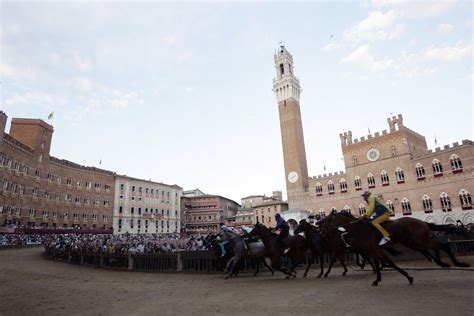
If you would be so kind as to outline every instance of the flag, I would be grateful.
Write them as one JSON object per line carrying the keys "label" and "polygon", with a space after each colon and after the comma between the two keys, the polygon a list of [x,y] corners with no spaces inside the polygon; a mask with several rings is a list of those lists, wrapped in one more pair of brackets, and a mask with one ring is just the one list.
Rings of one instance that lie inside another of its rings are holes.
{"label": "flag", "polygon": [[368,133],[371,134],[370,128],[368,128]]}
{"label": "flag", "polygon": [[48,120],[52,119],[54,115],[54,111],[52,112],[48,115]]}
{"label": "flag", "polygon": [[99,163],[100,166],[102,163],[102,158]]}
{"label": "flag", "polygon": [[438,144],[437,143],[437,139],[435,134],[435,139],[434,139],[436,147]]}
{"label": "flag", "polygon": [[326,166],[324,164],[323,168],[324,166],[324,171],[326,171]]}

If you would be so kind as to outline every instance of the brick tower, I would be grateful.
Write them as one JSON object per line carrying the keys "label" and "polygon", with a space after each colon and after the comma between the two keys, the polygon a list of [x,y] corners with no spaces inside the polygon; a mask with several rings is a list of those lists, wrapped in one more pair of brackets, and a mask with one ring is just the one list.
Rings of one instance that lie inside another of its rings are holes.
{"label": "brick tower", "polygon": [[274,60],[277,74],[277,78],[273,80],[273,90],[277,98],[279,110],[285,170],[288,199],[291,204],[291,196],[300,192],[306,192],[308,185],[308,174],[301,115],[299,101],[301,91],[299,81],[293,74],[293,60],[292,56],[282,44],[274,56]]}

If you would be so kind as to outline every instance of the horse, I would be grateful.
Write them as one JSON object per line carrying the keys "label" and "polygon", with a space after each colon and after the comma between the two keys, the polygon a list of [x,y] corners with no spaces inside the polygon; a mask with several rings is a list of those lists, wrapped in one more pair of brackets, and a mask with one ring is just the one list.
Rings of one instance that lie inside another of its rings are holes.
{"label": "horse", "polygon": [[[320,268],[320,274],[316,277],[321,278],[324,272],[324,254],[330,252],[328,240],[322,237],[320,231],[314,226],[309,223],[304,219],[302,219],[297,227],[294,231],[294,234],[304,233],[308,246],[311,251],[313,258],[316,256],[319,258]],[[341,256],[337,256],[340,262],[344,269],[344,271],[342,275],[346,275],[347,269],[344,263],[344,254]],[[306,277],[309,270],[311,266],[311,260],[310,260],[304,273],[302,277]],[[325,276],[326,278],[329,271],[328,272]]]}
{"label": "horse", "polygon": [[378,245],[380,237],[374,230],[361,220],[351,220],[348,216],[335,213],[333,213],[327,216],[327,220],[322,227],[322,234],[325,235],[332,231],[336,230],[343,226],[350,235],[351,237],[349,243],[354,246],[366,255],[373,259],[374,265],[376,271],[377,277],[372,283],[372,286],[376,286],[381,282],[380,263],[383,262],[396,270],[406,277],[410,285],[413,284],[414,279],[405,271],[397,266],[383,251],[383,249]]}
{"label": "horse", "polygon": [[[296,278],[296,273],[295,269],[298,263],[304,262],[304,255],[307,248],[305,240],[301,235],[287,237],[283,241],[284,245],[281,244],[274,235],[267,227],[260,223],[257,223],[247,237],[260,237],[271,259],[271,267],[285,274],[288,278],[292,276]],[[281,258],[284,254],[285,248],[291,248],[286,255],[290,258],[292,262],[289,271],[281,265]]]}
{"label": "horse", "polygon": [[[449,267],[450,265],[442,261],[440,257],[440,250],[443,250],[449,257],[455,266],[462,267],[469,267],[468,263],[459,262],[454,255],[449,244],[446,242],[442,242],[431,238],[431,232],[435,231],[461,235],[468,237],[469,236],[464,228],[451,225],[437,225],[432,223],[428,223],[414,218],[406,217],[395,220],[387,221],[382,224],[384,228],[388,231],[391,237],[391,241],[389,245],[393,245],[400,243],[409,248],[418,251],[430,260],[432,260],[442,267]],[[357,219],[351,215],[344,220],[347,223]],[[436,256],[433,256],[428,250],[433,250]],[[368,226],[380,234],[372,225]]]}
{"label": "horse", "polygon": [[[253,242],[248,242],[247,244],[248,250],[243,253],[239,254],[240,260],[231,267],[230,268],[227,262],[226,269],[227,274],[226,279],[232,276],[237,276],[238,272],[239,265],[243,260],[248,258],[256,261],[256,270],[253,275],[256,276],[259,272],[260,262],[263,261],[264,266],[268,268],[270,272],[274,275],[274,271],[268,264],[264,258],[268,257],[264,244],[260,241],[255,241]],[[216,258],[225,262],[235,257],[235,248],[234,239],[243,240],[239,235],[235,234],[231,240],[224,246],[226,253],[224,257],[222,257],[221,249],[217,238],[220,234],[213,235],[209,233],[205,238],[205,242],[214,250]],[[238,251],[242,249],[241,247],[238,247]],[[240,241],[237,242],[240,244]]]}

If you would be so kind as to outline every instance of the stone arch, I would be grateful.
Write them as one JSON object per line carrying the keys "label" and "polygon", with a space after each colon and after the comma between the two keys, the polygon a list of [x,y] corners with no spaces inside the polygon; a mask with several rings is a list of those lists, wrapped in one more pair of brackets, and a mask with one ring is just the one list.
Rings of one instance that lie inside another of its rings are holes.
{"label": "stone arch", "polygon": [[472,213],[468,213],[464,215],[462,219],[462,223],[465,225],[470,224],[474,224],[474,215]]}
{"label": "stone arch", "polygon": [[436,221],[434,217],[435,216],[428,216],[427,218],[426,216],[425,222],[430,223],[436,223]]}
{"label": "stone arch", "polygon": [[455,225],[456,223],[456,221],[449,215],[448,215],[444,217],[443,220],[443,224],[451,224]]}

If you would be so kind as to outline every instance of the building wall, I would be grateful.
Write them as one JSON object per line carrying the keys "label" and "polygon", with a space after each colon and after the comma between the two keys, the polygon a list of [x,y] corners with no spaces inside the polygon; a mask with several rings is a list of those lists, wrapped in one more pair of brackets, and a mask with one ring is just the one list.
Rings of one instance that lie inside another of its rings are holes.
{"label": "building wall", "polygon": [[[296,207],[306,209],[316,214],[323,212],[327,215],[333,208],[338,210],[349,208],[353,214],[359,214],[359,206],[366,207],[365,203],[360,195],[363,191],[368,190],[381,196],[387,201],[393,204],[395,217],[410,216],[438,223],[454,223],[457,219],[466,224],[474,221],[474,216],[471,205],[462,207],[459,195],[463,189],[472,196],[474,189],[474,146],[472,141],[468,140],[431,151],[427,149],[424,137],[403,126],[403,118],[399,115],[388,120],[390,131],[385,131],[359,139],[351,140],[351,134],[347,133],[341,135],[341,145],[346,166],[346,171],[333,174],[325,174],[310,178],[308,191],[300,191],[289,195],[290,208]],[[442,210],[440,197],[444,192],[449,196],[451,203],[451,209]],[[462,170],[453,170],[451,162],[454,153],[462,160]],[[435,175],[432,165],[434,159],[440,160],[444,173]],[[368,151],[374,148],[380,151],[380,157],[375,161],[370,161],[367,156]],[[425,211],[423,201],[425,195],[430,196],[434,209]],[[417,177],[416,166],[419,162],[423,166],[425,171],[424,178]],[[404,177],[403,181],[398,181],[395,173],[398,168],[402,169]],[[375,187],[369,187],[367,178],[369,173],[373,175],[375,182]],[[382,184],[381,174],[385,170],[389,178],[388,184]],[[405,199],[409,201],[411,211],[402,209],[402,203]],[[362,185],[359,190],[355,186],[354,180],[357,176],[361,178]],[[348,189],[344,192],[339,185],[342,179],[346,180]],[[331,194],[328,189],[329,180],[334,183],[335,191]],[[323,189],[322,193],[317,193],[316,188],[320,183]],[[392,127],[395,120],[396,128]]]}
{"label": "building wall", "polygon": [[[2,138],[0,157],[0,224],[13,224],[29,226],[62,227],[110,228],[112,224],[113,196],[114,192],[114,172],[79,165],[72,162],[49,156],[49,152],[53,130],[52,126],[40,120],[13,119],[11,131],[15,138],[1,130]],[[4,113],[0,116],[6,117]]]}
{"label": "building wall", "polygon": [[264,203],[253,208],[253,213],[252,224],[256,224],[258,218],[258,222],[268,227],[275,227],[276,225],[275,216],[277,213],[281,213],[288,210],[288,203],[284,202],[272,202],[268,203]]}
{"label": "building wall", "polygon": [[182,206],[184,210],[184,219],[183,223],[185,231],[192,234],[204,234],[212,231],[216,232],[220,231],[220,223],[226,223],[230,221],[234,222],[236,214],[240,205],[237,203],[224,197],[212,195],[203,195],[205,196],[187,197],[182,197]]}
{"label": "building wall", "polygon": [[181,222],[180,218],[181,198],[183,194],[183,190],[179,186],[173,185],[169,185],[117,175],[115,179],[114,214],[113,226],[115,234],[132,233],[173,233],[180,232]]}

